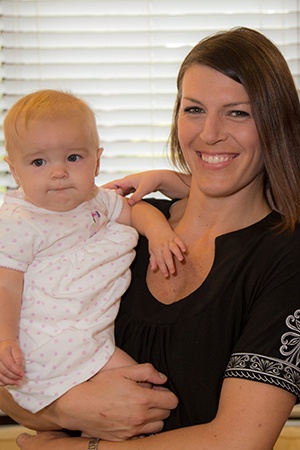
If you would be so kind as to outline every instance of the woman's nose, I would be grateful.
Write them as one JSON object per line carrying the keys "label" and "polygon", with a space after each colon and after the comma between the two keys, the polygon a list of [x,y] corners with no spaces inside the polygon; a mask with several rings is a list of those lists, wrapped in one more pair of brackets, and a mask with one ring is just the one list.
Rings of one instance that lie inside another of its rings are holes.
{"label": "woman's nose", "polygon": [[211,116],[208,115],[205,119],[201,133],[201,138],[206,144],[211,145],[223,140],[226,140],[227,136],[227,135],[222,118],[219,117],[215,115],[211,115]]}

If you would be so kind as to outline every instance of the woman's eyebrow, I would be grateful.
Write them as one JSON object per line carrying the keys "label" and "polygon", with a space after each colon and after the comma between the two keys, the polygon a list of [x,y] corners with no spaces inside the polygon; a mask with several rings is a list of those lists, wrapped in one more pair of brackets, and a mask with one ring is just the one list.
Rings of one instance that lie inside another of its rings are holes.
{"label": "woman's eyebrow", "polygon": [[235,107],[243,105],[250,106],[250,101],[239,101],[237,102],[231,102],[227,104],[223,105],[226,107]]}
{"label": "woman's eyebrow", "polygon": [[[236,107],[242,105],[250,106],[250,101],[245,101],[241,100],[243,101],[239,101],[227,103],[222,106],[226,107]],[[192,97],[183,97],[184,100],[190,101],[197,104],[202,105],[202,103],[201,101],[196,99]]]}
{"label": "woman's eyebrow", "polygon": [[190,101],[194,103],[196,103],[200,104],[202,103],[198,100],[191,97],[182,97],[182,99]]}

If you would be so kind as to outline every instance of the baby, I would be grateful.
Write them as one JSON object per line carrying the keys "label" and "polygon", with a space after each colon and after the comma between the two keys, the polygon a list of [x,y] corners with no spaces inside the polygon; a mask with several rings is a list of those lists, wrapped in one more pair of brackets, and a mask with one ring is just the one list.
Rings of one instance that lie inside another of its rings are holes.
{"label": "baby", "polygon": [[88,380],[102,370],[136,363],[126,354],[114,345],[114,320],[117,315],[120,299],[130,283],[130,265],[134,258],[138,235],[133,226],[150,240],[153,269],[160,268],[165,276],[174,271],[173,255],[182,260],[185,249],[183,242],[175,235],[165,218],[157,209],[142,201],[131,208],[126,199],[109,190],[96,187],[94,178],[98,174],[101,149],[94,113],[85,102],[71,94],[53,90],[43,90],[25,96],[15,103],[6,116],[4,123],[5,144],[7,153],[5,159],[20,189],[6,193],[0,213],[0,385],[5,386],[20,405],[32,412],[36,412],[58,399],[73,387]]}

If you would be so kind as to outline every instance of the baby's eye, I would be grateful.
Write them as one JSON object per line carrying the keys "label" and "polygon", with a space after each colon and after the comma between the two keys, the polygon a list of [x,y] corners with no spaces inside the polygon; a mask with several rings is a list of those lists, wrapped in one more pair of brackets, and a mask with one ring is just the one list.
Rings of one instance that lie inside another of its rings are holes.
{"label": "baby's eye", "polygon": [[32,163],[32,165],[37,166],[35,167],[39,167],[42,166],[46,164],[46,161],[44,159],[38,158],[40,159],[35,159]]}
{"label": "baby's eye", "polygon": [[77,162],[81,157],[79,155],[73,154],[69,156],[68,157],[68,161],[73,162]]}

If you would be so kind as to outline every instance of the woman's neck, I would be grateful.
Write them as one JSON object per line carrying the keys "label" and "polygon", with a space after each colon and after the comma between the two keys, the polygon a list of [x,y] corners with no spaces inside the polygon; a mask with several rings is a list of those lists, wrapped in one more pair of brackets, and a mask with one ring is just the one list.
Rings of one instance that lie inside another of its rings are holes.
{"label": "woman's neck", "polygon": [[232,196],[215,198],[208,197],[195,189],[191,189],[189,197],[180,201],[173,206],[171,212],[170,223],[177,231],[185,234],[185,230],[189,234],[192,230],[199,235],[208,233],[213,237],[244,228],[253,224],[261,220],[271,212],[271,209],[262,193],[248,191],[239,192]]}

